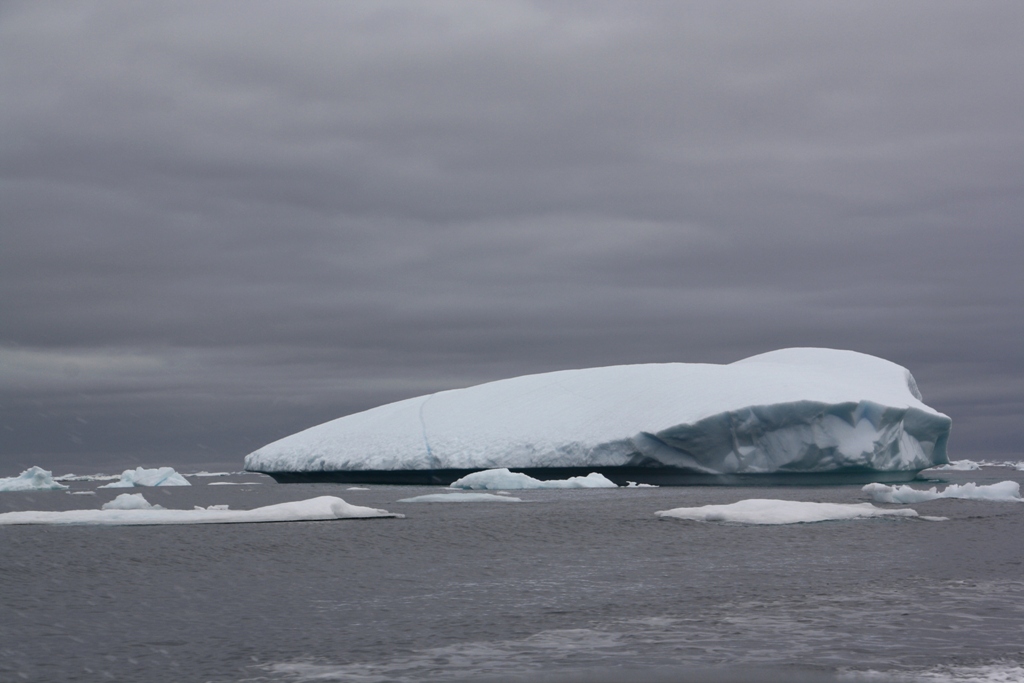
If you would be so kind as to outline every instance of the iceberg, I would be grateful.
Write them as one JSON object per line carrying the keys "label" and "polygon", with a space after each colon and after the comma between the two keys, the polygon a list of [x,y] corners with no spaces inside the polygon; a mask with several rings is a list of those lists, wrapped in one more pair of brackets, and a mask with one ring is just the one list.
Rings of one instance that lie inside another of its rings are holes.
{"label": "iceberg", "polygon": [[770,352],[725,365],[672,363],[614,366],[530,375],[412,398],[333,420],[270,443],[245,457],[245,470],[269,474],[280,482],[333,481],[359,483],[447,484],[479,470],[507,468],[544,481],[597,472],[617,484],[732,483],[748,475],[866,475],[859,481],[908,481],[920,470],[948,463],[946,449],[951,420],[924,403],[911,372],[895,363],[852,351],[812,348],[793,348]]}
{"label": "iceberg", "polygon": [[401,518],[405,515],[391,513],[385,510],[351,505],[339,497],[322,496],[307,500],[277,504],[249,510],[230,511],[223,506],[212,506],[206,509],[179,510],[161,509],[157,507],[127,509],[122,507],[97,510],[45,511],[33,511],[11,512],[0,514],[0,525],[163,525],[322,521],[341,519]]}
{"label": "iceberg", "polygon": [[461,478],[450,484],[450,488],[485,490],[557,489],[600,488],[617,488],[616,484],[597,472],[584,476],[571,477],[567,479],[539,480],[522,473],[514,473],[505,467],[472,473]]}
{"label": "iceberg", "polygon": [[1010,480],[988,485],[979,485],[975,483],[955,484],[948,485],[941,493],[934,487],[927,490],[915,489],[908,485],[896,486],[874,483],[865,486],[861,489],[877,502],[902,504],[922,502],[946,498],[987,501],[1014,502],[1022,502],[1019,483]]}
{"label": "iceberg", "polygon": [[726,522],[757,525],[775,525],[843,520],[888,516],[903,517],[917,517],[917,512],[909,509],[887,509],[875,507],[869,503],[846,504],[764,499],[749,499],[730,504],[695,507],[683,507],[654,513],[659,517],[708,522]]}
{"label": "iceberg", "polygon": [[16,477],[0,478],[0,492],[18,491],[65,490],[69,487],[54,480],[52,473],[37,466],[33,466],[26,470]]}
{"label": "iceberg", "polygon": [[139,486],[149,487],[162,486],[192,486],[185,478],[170,467],[147,469],[138,466],[135,470],[125,470],[117,481],[97,487],[101,488],[125,488]]}

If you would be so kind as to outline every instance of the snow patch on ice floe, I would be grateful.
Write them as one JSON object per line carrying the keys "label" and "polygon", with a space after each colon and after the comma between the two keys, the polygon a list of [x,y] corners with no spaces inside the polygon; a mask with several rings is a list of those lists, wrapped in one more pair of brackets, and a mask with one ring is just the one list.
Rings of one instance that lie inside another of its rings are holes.
{"label": "snow patch on ice floe", "polygon": [[430,494],[403,499],[396,501],[402,503],[449,503],[472,502],[522,502],[521,499],[505,494],[501,495],[480,493],[445,493],[441,494]]}
{"label": "snow patch on ice floe", "polygon": [[577,476],[562,480],[539,480],[522,473],[515,473],[506,468],[497,468],[471,473],[450,484],[450,488],[477,490],[499,490],[550,489],[607,488],[617,488],[617,485],[599,473],[594,472],[584,476]]}
{"label": "snow patch on ice floe", "polygon": [[141,493],[133,494],[125,493],[117,496],[117,497],[101,506],[101,510],[155,510],[164,509],[162,506],[150,504]]}
{"label": "snow patch on ice floe", "polygon": [[0,514],[0,525],[44,524],[49,525],[177,525],[312,521],[321,521],[341,519],[400,518],[405,516],[384,510],[352,505],[338,497],[322,496],[313,499],[277,504],[249,510],[229,510],[222,506],[189,510],[149,509],[119,509],[54,511],[34,511],[12,512]]}
{"label": "snow patch on ice floe", "polygon": [[868,484],[861,489],[877,502],[902,504],[923,502],[945,498],[1005,502],[1021,502],[1020,485],[1013,481],[1004,481],[995,484],[987,485],[979,485],[975,483],[951,484],[940,492],[934,487],[927,490],[914,489],[909,485],[891,486],[879,483]]}
{"label": "snow patch on ice floe", "polygon": [[171,467],[164,467],[148,469],[139,466],[134,470],[125,470],[120,476],[119,480],[97,488],[125,488],[139,486],[149,487],[164,486],[192,486],[188,481]]}
{"label": "snow patch on ice floe", "polygon": [[54,480],[52,473],[37,466],[33,466],[26,470],[16,477],[0,478],[0,492],[18,491],[64,490],[68,488]]}
{"label": "snow patch on ice floe", "polygon": [[915,517],[918,513],[909,509],[885,509],[876,507],[868,503],[848,504],[808,502],[768,499],[747,499],[732,504],[677,508],[654,513],[659,517],[708,522],[728,522],[744,524],[773,525],[843,520],[888,516],[903,517]]}

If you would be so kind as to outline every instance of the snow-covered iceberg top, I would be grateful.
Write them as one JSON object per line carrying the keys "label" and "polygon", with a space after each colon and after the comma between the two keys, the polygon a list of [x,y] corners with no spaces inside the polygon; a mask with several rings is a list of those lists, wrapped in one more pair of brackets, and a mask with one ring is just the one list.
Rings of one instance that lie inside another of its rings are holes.
{"label": "snow-covered iceberg top", "polygon": [[135,494],[124,493],[119,495],[114,499],[100,506],[102,510],[119,510],[164,509],[162,506],[149,503],[141,493]]}
{"label": "snow-covered iceberg top", "polygon": [[139,466],[134,470],[125,470],[120,476],[119,480],[97,488],[127,488],[139,486],[144,487],[167,486],[191,486],[190,482],[170,467],[164,467],[148,469]]}
{"label": "snow-covered iceberg top", "polygon": [[868,484],[861,489],[878,502],[904,504],[922,502],[946,498],[988,501],[1013,502],[1022,502],[1019,483],[1009,480],[989,485],[979,485],[975,483],[951,484],[940,492],[934,487],[927,490],[915,489],[908,485],[892,486],[879,483]]}
{"label": "snow-covered iceberg top", "polygon": [[530,375],[408,399],[330,421],[269,444],[246,457],[245,470],[267,473],[522,468],[576,468],[634,466],[667,466],[707,474],[860,471],[910,472],[945,463],[950,419],[923,403],[912,375],[903,367],[876,357],[850,351],[796,347],[768,353],[726,365],[672,363],[616,366]]}
{"label": "snow-covered iceberg top", "polygon": [[44,524],[49,525],[163,525],[314,521],[392,517],[404,517],[384,510],[352,505],[337,497],[323,496],[307,500],[277,504],[249,510],[230,510],[223,506],[212,506],[206,509],[180,510],[163,509],[158,506],[143,507],[148,501],[135,499],[126,500],[120,495],[114,502],[123,501],[112,507],[105,506],[100,510],[44,511],[12,512],[0,514],[0,525]]}
{"label": "snow-covered iceberg top", "polygon": [[52,476],[52,472],[43,469],[37,466],[33,466],[26,470],[16,477],[0,478],[0,492],[13,491],[63,490],[69,487],[56,482]]}
{"label": "snow-covered iceberg top", "polygon": [[761,525],[775,525],[856,519],[887,516],[904,517],[916,517],[918,513],[908,508],[893,509],[878,508],[868,503],[848,504],[809,502],[767,499],[748,499],[731,504],[694,507],[683,507],[654,513],[659,517],[708,522],[725,522]]}
{"label": "snow-covered iceberg top", "polygon": [[514,473],[506,468],[498,468],[473,473],[461,478],[450,484],[450,488],[477,490],[511,490],[534,489],[568,489],[591,488],[617,488],[616,484],[599,473],[591,473],[585,476],[577,476],[562,480],[539,480],[522,473]]}

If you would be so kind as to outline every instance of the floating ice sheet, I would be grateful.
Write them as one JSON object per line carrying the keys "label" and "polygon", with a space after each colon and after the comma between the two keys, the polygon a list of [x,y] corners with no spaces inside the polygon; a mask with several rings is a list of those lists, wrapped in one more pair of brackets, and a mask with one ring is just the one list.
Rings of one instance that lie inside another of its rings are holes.
{"label": "floating ice sheet", "polygon": [[393,517],[404,517],[384,510],[352,505],[338,497],[323,496],[312,499],[278,504],[249,510],[229,510],[220,505],[205,509],[181,510],[159,509],[119,509],[54,511],[25,511],[0,514],[0,525],[174,525],[309,521]]}
{"label": "floating ice sheet", "polygon": [[909,509],[885,509],[876,507],[868,503],[848,504],[809,502],[767,499],[747,499],[732,504],[685,507],[655,512],[659,517],[708,522],[726,522],[761,525],[774,525],[868,518],[885,516],[904,517],[916,517],[918,513]]}
{"label": "floating ice sheet", "polygon": [[586,476],[578,476],[560,480],[539,480],[522,473],[515,473],[506,468],[496,468],[473,473],[461,478],[450,484],[450,488],[477,490],[512,490],[535,489],[568,489],[591,488],[617,488],[616,484],[599,473],[591,473]]}
{"label": "floating ice sheet", "polygon": [[37,466],[33,466],[26,470],[16,477],[0,478],[0,492],[9,491],[31,491],[54,490],[64,490],[68,487],[57,482],[52,478],[52,473]]}
{"label": "floating ice sheet", "polygon": [[868,484],[861,489],[877,502],[902,504],[922,502],[946,498],[1007,502],[1021,502],[1020,485],[1013,481],[1004,481],[995,484],[987,485],[979,485],[975,483],[950,484],[942,491],[937,491],[936,486],[926,490],[915,489],[909,485],[891,486],[879,483]]}
{"label": "floating ice sheet", "polygon": [[521,499],[511,496],[507,494],[503,495],[480,493],[444,493],[442,494],[430,494],[403,499],[396,502],[405,503],[449,503],[472,502],[521,502]]}

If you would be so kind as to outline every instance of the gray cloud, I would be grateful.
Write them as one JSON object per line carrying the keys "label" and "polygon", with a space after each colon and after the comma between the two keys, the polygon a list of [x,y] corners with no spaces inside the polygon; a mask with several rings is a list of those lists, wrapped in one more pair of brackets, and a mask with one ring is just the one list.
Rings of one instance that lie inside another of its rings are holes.
{"label": "gray cloud", "polygon": [[671,360],[725,362],[781,346],[824,345],[876,353],[912,368],[927,398],[954,418],[955,457],[1019,457],[1015,425],[1024,397],[1023,335],[1024,90],[1017,86],[1024,64],[1018,33],[1024,11],[1017,3],[583,3],[115,3],[11,3],[0,9],[0,240],[0,404],[3,408],[0,463],[90,462],[119,458],[238,461],[251,448],[316,422],[401,397],[522,373],[601,364]]}

